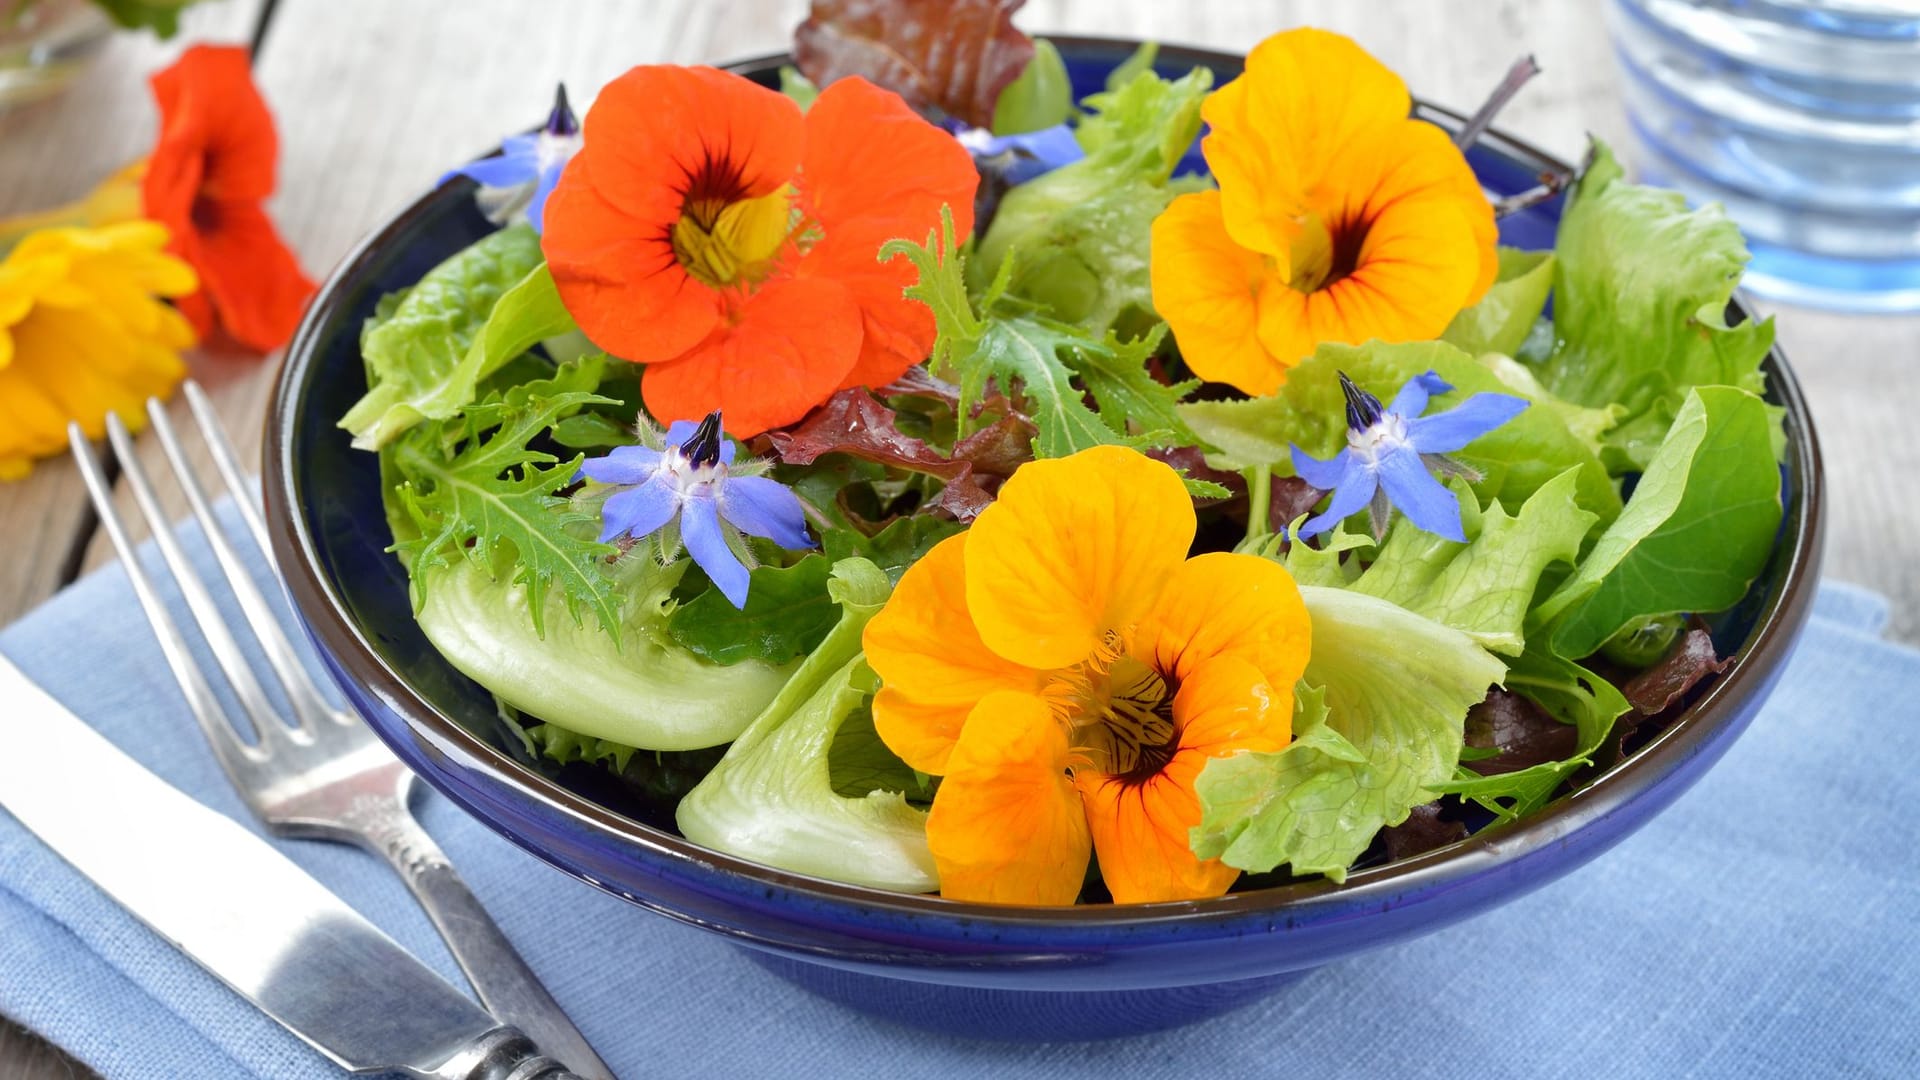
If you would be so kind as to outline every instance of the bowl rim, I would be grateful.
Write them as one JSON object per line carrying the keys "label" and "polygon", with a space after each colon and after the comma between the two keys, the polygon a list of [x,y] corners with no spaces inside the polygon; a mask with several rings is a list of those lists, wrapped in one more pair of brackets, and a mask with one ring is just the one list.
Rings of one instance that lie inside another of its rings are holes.
{"label": "bowl rim", "polygon": [[[291,453],[301,394],[323,341],[322,328],[350,304],[351,283],[415,222],[465,194],[460,185],[443,185],[415,200],[357,243],[326,278],[286,350],[267,415],[262,465],[268,524],[274,556],[298,614],[341,669],[395,711],[414,735],[463,755],[491,777],[625,848],[697,873],[733,878],[756,889],[772,886],[850,914],[882,909],[894,914],[991,929],[1077,929],[1227,922],[1331,903],[1375,908],[1413,890],[1437,890],[1521,859],[1613,814],[1707,747],[1786,660],[1811,610],[1823,540],[1824,486],[1820,446],[1802,390],[1777,342],[1763,361],[1771,394],[1786,409],[1789,455],[1800,498],[1789,502],[1776,544],[1788,544],[1786,567],[1767,593],[1749,636],[1732,655],[1732,665],[1693,704],[1640,749],[1580,790],[1556,799],[1527,818],[1488,826],[1462,840],[1421,854],[1353,872],[1341,883],[1316,878],[1200,900],[1058,906],[998,905],[892,892],[791,872],[723,853],[635,820],[562,787],[440,711],[382,659],[319,568],[316,545],[302,514],[291,512],[304,498]],[[1542,171],[1572,169],[1564,162],[1495,128],[1478,145]],[[1049,35],[1063,53],[1130,52],[1139,40],[1095,36]],[[1242,55],[1195,47],[1162,45],[1161,63],[1242,64]],[[744,74],[766,71],[789,59],[778,52],[717,65]],[[1451,128],[1465,121],[1462,114],[1415,99],[1415,115]],[[1756,317],[1744,294],[1736,292],[1730,305],[1744,320]],[[522,843],[512,832],[482,818],[489,828]]]}

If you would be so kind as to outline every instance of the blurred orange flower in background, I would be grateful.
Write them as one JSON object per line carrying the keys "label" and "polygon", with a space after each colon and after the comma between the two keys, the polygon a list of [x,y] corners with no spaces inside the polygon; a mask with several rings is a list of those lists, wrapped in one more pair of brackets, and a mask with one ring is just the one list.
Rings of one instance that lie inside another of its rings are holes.
{"label": "blurred orange flower in background", "polygon": [[203,340],[217,322],[236,342],[265,353],[286,344],[314,290],[261,204],[275,191],[278,147],[273,118],[253,81],[245,48],[201,45],[188,49],[174,65],[152,77],[151,86],[162,115],[160,133],[147,165],[142,191],[145,216],[166,225],[173,237],[169,248],[199,271],[201,290],[178,301],[179,307]]}
{"label": "blurred orange flower in background", "polygon": [[969,154],[952,137],[919,117],[896,95],[855,77],[833,82],[804,114],[793,100],[732,73],[702,67],[642,66],[606,86],[585,119],[583,148],[569,164],[546,208],[543,246],[561,297],[589,339],[615,355],[647,366],[641,392],[651,415],[670,422],[721,409],[728,433],[741,438],[797,421],[841,387],[885,385],[925,358],[936,337],[931,310],[901,295],[915,273],[904,261],[881,264],[877,249],[891,238],[922,238],[939,225],[941,206],[951,206],[960,235],[970,232],[977,174]]}
{"label": "blurred orange flower in background", "polygon": [[1349,39],[1329,32],[1302,28],[1273,35],[1249,53],[1244,74],[1210,95],[1201,112],[1210,129],[1202,148],[1219,190],[1180,195],[1152,225],[1151,283],[1155,308],[1167,319],[1184,358],[1197,374],[1253,394],[1269,394],[1283,384],[1288,370],[1324,342],[1407,341],[1436,337],[1459,311],[1483,297],[1498,272],[1493,209],[1461,152],[1440,127],[1409,117],[1411,98],[1402,80]]}

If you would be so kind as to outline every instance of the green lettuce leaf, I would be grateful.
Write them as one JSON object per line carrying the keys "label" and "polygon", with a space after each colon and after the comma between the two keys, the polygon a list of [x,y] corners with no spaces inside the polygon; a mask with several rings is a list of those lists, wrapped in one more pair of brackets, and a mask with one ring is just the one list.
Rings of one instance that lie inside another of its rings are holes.
{"label": "green lettuce leaf", "polygon": [[[162,39],[172,38],[178,31],[178,21],[182,12],[200,0],[93,0],[120,26],[127,29],[149,29]],[[4,19],[0,19],[0,25],[4,25]]]}
{"label": "green lettuce leaf", "polygon": [[828,596],[827,588],[832,561],[814,554],[788,566],[762,565],[752,569],[746,606],[738,609],[716,589],[709,589],[677,609],[667,618],[667,631],[674,642],[697,657],[719,664],[734,664],[750,658],[779,666],[811,652],[839,620],[839,608]]}
{"label": "green lettuce leaf", "polygon": [[422,608],[438,569],[461,560],[492,574],[500,567],[511,567],[511,581],[527,588],[527,601],[521,608],[537,636],[546,630],[547,592],[556,585],[574,622],[590,611],[608,635],[620,636],[620,603],[603,566],[615,548],[597,541],[599,517],[558,493],[572,484],[584,455],[565,461],[528,445],[559,421],[589,405],[613,402],[594,393],[606,361],[603,356],[562,366],[552,379],[525,384],[471,406],[458,420],[416,428],[386,453],[402,481],[392,492],[412,524],[395,548],[411,571],[416,609]]}
{"label": "green lettuce leaf", "polygon": [[491,234],[434,268],[362,336],[362,349],[368,372],[369,391],[339,422],[360,449],[378,449],[424,419],[448,419],[473,400],[479,379],[542,339],[574,328],[543,265],[538,234],[522,223]]}
{"label": "green lettuce leaf", "polygon": [[1596,517],[1576,505],[1578,469],[1569,469],[1530,495],[1517,515],[1509,516],[1496,501],[1482,513],[1470,493],[1463,492],[1455,480],[1456,494],[1462,494],[1463,526],[1469,542],[1461,545],[1419,529],[1403,517],[1397,518],[1378,554],[1352,587],[1466,633],[1485,649],[1511,656],[1521,653],[1526,644],[1522,628],[1542,574],[1554,563],[1573,564]]}
{"label": "green lettuce leaf", "polygon": [[[1336,377],[1340,371],[1386,402],[1410,379],[1431,369],[1455,389],[1434,399],[1429,411],[1445,410],[1477,392],[1514,393],[1491,369],[1449,342],[1388,343],[1372,342],[1359,346],[1326,344],[1292,370],[1286,383],[1271,397],[1234,401],[1189,402],[1177,409],[1199,438],[1220,451],[1207,457],[1212,467],[1235,470],[1269,464],[1279,475],[1292,475],[1290,442],[1319,458],[1330,457],[1346,444],[1345,403]],[[1618,514],[1621,503],[1613,482],[1587,440],[1571,431],[1560,409],[1533,406],[1452,456],[1484,474],[1471,488],[1483,503],[1496,500],[1515,511],[1535,492],[1570,468],[1577,468],[1576,502],[1605,523]]]}
{"label": "green lettuce leaf", "polygon": [[1759,394],[1765,389],[1760,364],[1773,342],[1772,319],[1728,327],[1725,309],[1749,256],[1738,229],[1717,203],[1690,210],[1679,192],[1625,183],[1622,169],[1606,145],[1595,141],[1588,165],[1562,218],[1556,246],[1554,334],[1557,344],[1541,375],[1543,383],[1557,396],[1588,407],[1623,406],[1627,417],[1609,436],[1607,463],[1616,472],[1644,470],[1692,386],[1728,385]]}
{"label": "green lettuce leaf", "polygon": [[1478,361],[1495,374],[1505,386],[1506,391],[1528,399],[1535,407],[1552,411],[1566,426],[1597,458],[1603,454],[1606,433],[1614,428],[1625,414],[1624,406],[1614,405],[1592,408],[1571,403],[1552,395],[1539,381],[1534,367],[1503,354],[1489,352],[1478,354]]}
{"label": "green lettuce leaf", "polygon": [[1562,722],[1576,726],[1576,752],[1560,762],[1547,762],[1502,774],[1483,776],[1463,768],[1454,780],[1436,785],[1434,790],[1475,800],[1504,819],[1519,818],[1544,806],[1569,776],[1589,763],[1612,731],[1615,721],[1632,707],[1622,693],[1610,683],[1572,661],[1559,657],[1542,647],[1530,647],[1511,662],[1504,683],[1506,689],[1534,701]]}
{"label": "green lettuce leaf", "polygon": [[1552,651],[1570,659],[1591,655],[1618,632],[1645,616],[1717,611],[1736,603],[1768,561],[1782,514],[1780,474],[1772,450],[1773,418],[1765,402],[1745,390],[1711,385],[1692,389],[1621,515],[1603,532],[1575,573],[1536,609],[1532,619],[1550,630]]}
{"label": "green lettuce leaf", "polygon": [[1458,314],[1440,337],[1471,354],[1496,353],[1510,356],[1519,350],[1543,312],[1553,283],[1554,259],[1552,252],[1525,251],[1504,247],[1498,248],[1499,270],[1495,283],[1478,303]]}
{"label": "green lettuce leaf", "polygon": [[823,554],[831,561],[859,557],[875,563],[895,585],[907,569],[941,541],[965,529],[961,523],[923,514],[914,514],[895,521],[870,537],[852,528],[838,528],[826,531],[822,537]]}
{"label": "green lettuce leaf", "polygon": [[[671,590],[689,564],[684,559],[666,568],[644,557],[623,559],[604,570],[610,592],[623,599],[619,639],[594,624],[578,624],[564,616],[564,600],[550,593],[543,598],[545,633],[537,632],[528,612],[533,602],[527,586],[463,558],[424,569],[432,579],[416,618],[427,638],[454,667],[516,709],[594,743],[589,761],[612,757],[618,770],[626,766],[621,750],[681,751],[720,745],[735,739],[777,695],[797,665],[776,666],[750,659],[724,667],[703,660],[673,643],[664,629]],[[547,731],[543,745],[555,750],[556,733]]]}
{"label": "green lettuce leaf", "polygon": [[1002,90],[995,104],[991,131],[996,135],[1010,135],[1035,131],[1065,123],[1073,108],[1071,84],[1063,58],[1051,41],[1036,37],[1033,41],[1033,56],[1019,76]]}
{"label": "green lettuce leaf", "polygon": [[[1174,406],[1193,384],[1163,386],[1145,375],[1144,362],[1160,339],[1157,332],[1140,342],[1120,343],[1110,334],[1099,335],[1039,314],[1004,297],[1012,272],[1012,261],[1005,262],[976,307],[964,283],[965,259],[956,246],[950,213],[943,212],[942,232],[921,245],[894,239],[881,248],[881,258],[908,257],[920,278],[905,294],[930,306],[939,332],[929,366],[956,379],[960,389],[958,415],[969,417],[992,385],[1020,394],[1037,431],[1033,449],[1038,457],[1060,457],[1103,443],[1137,446],[1192,445],[1193,438]],[[1076,374],[1096,390],[1097,409],[1088,407]],[[1131,419],[1145,426],[1161,421],[1175,425],[1134,432],[1128,427]]]}
{"label": "green lettuce leaf", "polygon": [[1350,590],[1306,586],[1301,591],[1312,620],[1314,643],[1303,684],[1324,691],[1325,721],[1297,717],[1294,743],[1275,753],[1244,752],[1208,761],[1197,782],[1203,817],[1189,837],[1194,853],[1252,872],[1264,872],[1286,863],[1295,874],[1323,873],[1337,882],[1382,827],[1405,821],[1413,807],[1433,800],[1437,786],[1455,778],[1467,712],[1502,676],[1505,667],[1462,633],[1380,599]]}
{"label": "green lettuce leaf", "polygon": [[1005,291],[1040,305],[1056,318],[1102,335],[1129,311],[1152,312],[1148,244],[1151,223],[1185,185],[1168,180],[1200,129],[1199,105],[1212,85],[1209,71],[1197,68],[1179,80],[1165,80],[1147,68],[1117,90],[1092,95],[1083,102],[1092,112],[1081,120],[1076,133],[1087,156],[1007,191],[981,242],[971,284],[981,291],[1016,249],[1020,256]]}
{"label": "green lettuce leaf", "polygon": [[929,893],[938,887],[937,873],[925,836],[925,812],[908,804],[901,792],[876,790],[857,798],[836,792],[830,758],[838,730],[859,710],[877,682],[861,655],[861,634],[868,620],[883,606],[891,588],[883,571],[862,559],[837,562],[829,588],[842,613],[839,622],[704,780],[678,804],[675,821],[686,838],[717,850],[795,872],[896,891]]}

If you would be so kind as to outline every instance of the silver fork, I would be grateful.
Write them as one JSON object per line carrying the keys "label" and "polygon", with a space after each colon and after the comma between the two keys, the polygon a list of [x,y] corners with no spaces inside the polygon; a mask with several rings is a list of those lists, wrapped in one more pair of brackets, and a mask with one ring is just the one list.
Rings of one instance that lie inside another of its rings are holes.
{"label": "silver fork", "polygon": [[[352,843],[387,859],[425,909],[486,1008],[498,1019],[521,1029],[541,1050],[590,1080],[612,1080],[612,1074],[565,1015],[413,816],[408,804],[415,776],[357,717],[328,705],[220,525],[160,401],[147,401],[150,424],[291,709],[291,723],[273,703],[199,576],[188,562],[117,414],[108,416],[108,438],[154,539],[244,713],[252,742],[240,736],[145,573],[112,502],[110,486],[89,442],[76,424],[69,429],[72,451],[95,506],[171,667],[223,769],[255,815],[277,835]],[[210,453],[254,539],[271,564],[271,551],[255,495],[206,396],[189,380],[185,393]]]}

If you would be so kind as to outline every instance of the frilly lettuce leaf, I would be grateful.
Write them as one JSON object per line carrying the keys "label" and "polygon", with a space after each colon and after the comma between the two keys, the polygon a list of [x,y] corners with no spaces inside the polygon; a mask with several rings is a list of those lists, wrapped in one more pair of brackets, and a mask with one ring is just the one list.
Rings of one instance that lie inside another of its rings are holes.
{"label": "frilly lettuce leaf", "polygon": [[734,739],[773,700],[797,665],[775,666],[749,659],[725,667],[704,661],[671,641],[664,628],[669,593],[688,563],[684,560],[664,568],[646,558],[628,558],[606,570],[608,585],[624,598],[623,633],[618,641],[595,624],[581,625],[563,617],[563,600],[550,594],[545,599],[544,636],[534,630],[527,587],[462,558],[426,571],[433,577],[416,620],[436,649],[456,668],[513,707],[581,737],[644,750],[674,751],[716,746]]}
{"label": "frilly lettuce leaf", "polygon": [[1739,231],[1717,203],[1690,210],[1679,192],[1625,183],[1622,169],[1606,145],[1598,141],[1561,221],[1556,246],[1554,333],[1557,344],[1540,377],[1555,395],[1586,407],[1624,406],[1627,416],[1608,438],[1607,464],[1617,473],[1645,468],[1692,386],[1728,385],[1759,394],[1765,387],[1759,365],[1773,342],[1772,319],[1728,327],[1724,311],[1749,255]]}
{"label": "frilly lettuce leaf", "polygon": [[1036,131],[1065,123],[1072,111],[1073,103],[1070,79],[1063,58],[1051,41],[1036,37],[1033,41],[1033,56],[1018,77],[1001,91],[994,107],[991,129],[995,135],[1010,135]]}
{"label": "frilly lettuce leaf", "polygon": [[1520,348],[1543,312],[1553,281],[1554,254],[1503,247],[1498,249],[1499,271],[1495,283],[1477,304],[1458,313],[1440,337],[1471,354],[1496,353],[1511,356]]}
{"label": "frilly lettuce leaf", "polygon": [[379,449],[422,420],[450,419],[474,399],[480,378],[542,340],[569,332],[574,326],[542,261],[538,235],[522,223],[490,234],[433,269],[389,311],[383,311],[362,336],[362,350],[368,372],[369,392],[339,421],[361,449]]}
{"label": "frilly lettuce leaf", "polygon": [[847,559],[835,564],[829,588],[842,613],[840,622],[801,665],[781,692],[739,737],[713,771],[679,803],[675,817],[681,832],[690,840],[727,853],[799,873],[897,891],[930,892],[938,887],[937,873],[925,836],[925,812],[908,804],[901,792],[875,790],[857,798],[837,793],[829,757],[838,730],[858,710],[877,682],[861,656],[861,634],[867,622],[885,603],[891,587],[883,571],[864,559]]}
{"label": "frilly lettuce leaf", "polygon": [[1575,660],[1592,653],[1621,630],[1645,616],[1725,609],[1739,600],[1768,561],[1782,514],[1780,473],[1773,454],[1773,415],[1762,399],[1735,387],[1711,386],[1692,388],[1620,517],[1602,533],[1575,573],[1532,613],[1533,621],[1548,628],[1552,651]]}
{"label": "frilly lettuce leaf", "polygon": [[1076,131],[1087,157],[1012,188],[1004,197],[980,245],[970,284],[980,291],[1014,251],[1019,255],[1007,291],[1013,296],[1037,303],[1059,320],[1104,334],[1130,309],[1152,312],[1148,251],[1150,224],[1184,186],[1168,179],[1200,129],[1199,105],[1211,86],[1211,73],[1197,68],[1179,80],[1164,80],[1148,68],[1119,89],[1092,95],[1084,101],[1091,110]]}
{"label": "frilly lettuce leaf", "polygon": [[1437,786],[1453,779],[1459,759],[1465,715],[1503,675],[1504,666],[1464,634],[1381,599],[1346,589],[1303,586],[1301,592],[1312,620],[1313,650],[1302,684],[1325,691],[1325,721],[1296,714],[1295,742],[1277,753],[1244,752],[1208,761],[1197,782],[1203,817],[1189,838],[1196,855],[1260,873],[1288,863],[1295,874],[1323,873],[1337,882],[1382,827],[1404,821],[1413,807],[1433,800]]}
{"label": "frilly lettuce leaf", "polygon": [[1551,394],[1539,381],[1534,367],[1501,353],[1488,352],[1477,355],[1479,362],[1495,374],[1511,393],[1526,398],[1535,407],[1551,411],[1560,418],[1570,432],[1577,437],[1598,457],[1603,453],[1606,433],[1613,429],[1625,414],[1624,407],[1617,405],[1590,408],[1566,401]]}
{"label": "frilly lettuce leaf", "polygon": [[[1410,379],[1431,369],[1455,389],[1434,399],[1429,411],[1445,410],[1477,392],[1514,393],[1514,389],[1478,360],[1446,341],[1387,344],[1375,341],[1359,346],[1325,344],[1291,371],[1287,382],[1272,396],[1238,401],[1202,401],[1183,404],[1177,410],[1197,435],[1220,452],[1207,455],[1210,466],[1235,470],[1268,464],[1280,475],[1293,475],[1289,443],[1320,458],[1330,457],[1346,444],[1345,404],[1336,374],[1342,372],[1386,402]],[[1613,482],[1587,440],[1570,429],[1562,412],[1554,407],[1531,407],[1451,456],[1483,473],[1471,488],[1484,504],[1495,499],[1514,510],[1536,491],[1570,468],[1577,468],[1576,502],[1605,523],[1618,514],[1621,503]]]}
{"label": "frilly lettuce leaf", "polygon": [[1576,506],[1577,469],[1569,469],[1530,495],[1517,515],[1508,515],[1496,501],[1482,513],[1469,492],[1461,500],[1467,544],[1456,543],[1419,529],[1403,517],[1397,519],[1381,549],[1351,588],[1389,601],[1467,634],[1484,648],[1510,656],[1520,654],[1525,646],[1523,625],[1543,572],[1555,563],[1573,564],[1596,516]]}

